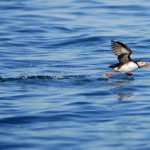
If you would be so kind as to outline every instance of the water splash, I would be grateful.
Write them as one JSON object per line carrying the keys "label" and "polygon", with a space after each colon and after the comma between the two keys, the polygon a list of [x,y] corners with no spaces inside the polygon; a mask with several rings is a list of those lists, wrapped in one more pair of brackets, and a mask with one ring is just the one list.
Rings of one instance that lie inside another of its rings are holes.
{"label": "water splash", "polygon": [[5,78],[0,76],[0,82],[12,81],[27,80],[38,80],[36,79],[42,80],[46,79],[47,80],[57,80],[72,79],[83,79],[83,78],[94,80],[101,80],[105,81],[112,80],[134,80],[134,78],[133,77],[129,77],[123,74],[116,74],[110,77],[106,77],[104,74],[103,76],[97,75],[62,75],[64,74],[56,75],[35,75],[29,76],[25,73],[22,74],[18,77],[14,78],[16,77]]}

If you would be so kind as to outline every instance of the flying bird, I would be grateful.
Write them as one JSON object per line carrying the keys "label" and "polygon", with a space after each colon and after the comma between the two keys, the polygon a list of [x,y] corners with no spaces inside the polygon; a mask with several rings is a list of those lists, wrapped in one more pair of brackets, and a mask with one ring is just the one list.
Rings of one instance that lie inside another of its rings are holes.
{"label": "flying bird", "polygon": [[119,63],[110,65],[110,66],[107,67],[112,68],[112,72],[106,74],[104,75],[108,77],[114,74],[115,72],[124,73],[128,76],[132,76],[134,74],[130,73],[140,68],[144,67],[148,68],[149,64],[144,61],[138,60],[140,61],[133,61],[130,56],[132,54],[132,50],[129,47],[122,43],[118,41],[113,41],[112,39],[111,44],[112,50],[114,54],[118,57]]}

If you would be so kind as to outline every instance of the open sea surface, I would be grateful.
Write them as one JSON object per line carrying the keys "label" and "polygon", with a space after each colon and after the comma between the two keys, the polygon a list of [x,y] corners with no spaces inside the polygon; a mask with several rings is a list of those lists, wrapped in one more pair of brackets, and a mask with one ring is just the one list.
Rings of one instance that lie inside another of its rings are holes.
{"label": "open sea surface", "polygon": [[112,53],[110,41],[115,40],[120,41],[128,45],[133,51],[132,58],[144,60],[150,64],[150,1],[146,0],[122,0],[118,1],[108,0],[24,0],[0,0],[0,82],[0,150],[150,150],[150,70],[142,68],[136,71],[133,78],[119,74],[104,80],[103,75],[111,71],[108,65],[118,62],[116,56]]}

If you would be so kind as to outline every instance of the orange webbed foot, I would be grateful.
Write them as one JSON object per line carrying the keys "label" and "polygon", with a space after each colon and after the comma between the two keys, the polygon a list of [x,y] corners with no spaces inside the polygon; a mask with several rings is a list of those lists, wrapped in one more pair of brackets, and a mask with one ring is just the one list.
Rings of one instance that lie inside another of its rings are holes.
{"label": "orange webbed foot", "polygon": [[109,77],[113,75],[114,73],[115,72],[111,72],[104,75],[108,77]]}

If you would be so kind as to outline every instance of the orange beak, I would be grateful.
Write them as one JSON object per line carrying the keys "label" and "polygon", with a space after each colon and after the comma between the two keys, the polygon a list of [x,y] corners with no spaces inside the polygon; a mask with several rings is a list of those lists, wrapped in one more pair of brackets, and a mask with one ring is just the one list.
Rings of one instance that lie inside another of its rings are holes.
{"label": "orange beak", "polygon": [[149,66],[147,62],[145,65],[145,68],[148,68]]}

